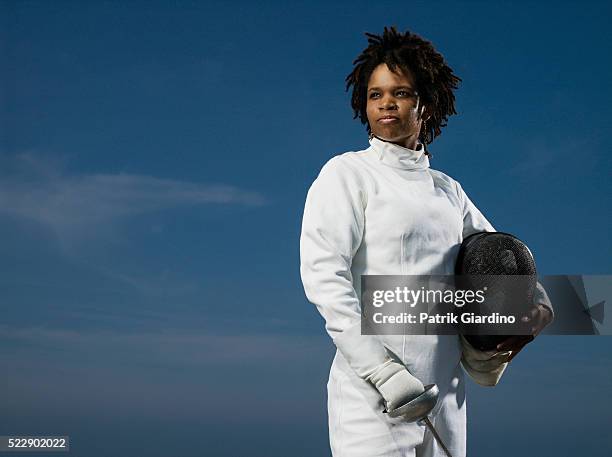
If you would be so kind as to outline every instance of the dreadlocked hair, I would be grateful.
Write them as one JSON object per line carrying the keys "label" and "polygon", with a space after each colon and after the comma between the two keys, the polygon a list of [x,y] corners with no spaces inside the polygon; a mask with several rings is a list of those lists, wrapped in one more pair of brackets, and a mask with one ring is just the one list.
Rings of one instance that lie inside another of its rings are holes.
{"label": "dreadlocked hair", "polygon": [[453,74],[453,70],[446,64],[442,55],[436,51],[430,42],[409,31],[402,34],[393,25],[391,28],[385,27],[382,36],[365,32],[369,45],[353,62],[354,69],[346,78],[346,91],[353,87],[351,102],[355,120],[359,115],[361,123],[366,125],[368,134],[372,134],[366,112],[368,83],[373,70],[382,63],[386,63],[390,70],[396,72],[397,67],[401,70],[408,70],[414,75],[418,94],[430,117],[422,126],[418,139],[425,145],[430,144],[441,132],[441,128],[447,125],[448,116],[456,114],[454,90],[456,90],[461,79]]}

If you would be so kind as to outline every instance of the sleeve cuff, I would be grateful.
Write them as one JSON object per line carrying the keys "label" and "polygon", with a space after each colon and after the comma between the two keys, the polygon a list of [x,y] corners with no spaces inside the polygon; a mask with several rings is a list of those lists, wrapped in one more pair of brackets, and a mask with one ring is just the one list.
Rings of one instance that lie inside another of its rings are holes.
{"label": "sleeve cuff", "polygon": [[550,300],[545,290],[541,284],[537,282],[535,291],[534,296],[534,305],[540,304],[547,308],[551,313],[552,320],[554,317],[554,311]]}

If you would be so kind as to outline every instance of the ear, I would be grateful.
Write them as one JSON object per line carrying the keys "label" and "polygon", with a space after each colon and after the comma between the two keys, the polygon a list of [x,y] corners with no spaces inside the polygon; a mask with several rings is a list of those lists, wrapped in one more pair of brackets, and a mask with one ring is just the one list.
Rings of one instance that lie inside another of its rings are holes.
{"label": "ear", "polygon": [[422,119],[425,121],[429,120],[430,116],[429,112],[427,107],[423,104],[422,106],[421,104],[420,115],[421,119]]}

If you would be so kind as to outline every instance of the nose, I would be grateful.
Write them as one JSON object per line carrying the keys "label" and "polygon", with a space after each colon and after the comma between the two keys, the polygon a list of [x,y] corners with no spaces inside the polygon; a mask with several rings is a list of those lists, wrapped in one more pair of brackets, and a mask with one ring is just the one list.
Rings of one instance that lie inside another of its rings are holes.
{"label": "nose", "polygon": [[379,108],[384,110],[391,109],[397,109],[397,104],[394,96],[392,95],[386,95],[381,99],[380,103]]}

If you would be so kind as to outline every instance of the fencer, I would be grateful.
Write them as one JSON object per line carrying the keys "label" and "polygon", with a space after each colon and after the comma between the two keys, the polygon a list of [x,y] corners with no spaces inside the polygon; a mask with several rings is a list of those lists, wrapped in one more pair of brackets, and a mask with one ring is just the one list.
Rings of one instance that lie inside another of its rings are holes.
{"label": "fencer", "polygon": [[[493,227],[468,198],[458,182],[438,171],[431,169],[421,144],[412,150],[373,137],[367,149],[335,156],[325,165],[309,190],[304,211],[300,248],[302,280],[308,299],[315,304],[325,320],[326,329],[338,348],[332,364],[328,386],[328,405],[330,442],[334,456],[411,455],[400,452],[422,445],[435,447],[422,425],[390,418],[381,411],[391,410],[421,393],[425,384],[437,383],[441,398],[429,417],[454,456],[465,455],[466,413],[464,376],[459,363],[462,358],[466,370],[480,385],[495,386],[506,368],[510,350],[489,354],[472,349],[465,339],[452,335],[361,335],[360,275],[429,274],[453,274],[457,250],[463,238],[475,232],[494,231]],[[547,301],[544,291],[538,286],[539,302]],[[436,455],[436,449],[429,449],[429,455]]]}
{"label": "fencer", "polygon": [[[413,92],[409,98],[394,91],[397,87],[416,86],[415,78],[407,70],[394,72],[383,62],[372,70],[368,87],[374,86],[380,98],[368,99],[368,125],[370,129],[369,148],[337,154],[323,166],[307,193],[300,240],[300,272],[306,296],[315,305],[325,321],[325,328],[337,348],[328,379],[328,420],[331,450],[334,457],[415,456],[444,456],[424,424],[385,414],[422,393],[425,385],[436,384],[439,390],[439,401],[428,416],[454,457],[466,455],[466,403],[463,365],[476,382],[489,386],[496,385],[507,367],[510,351],[482,353],[466,346],[467,342],[455,335],[361,335],[360,275],[402,275],[453,274],[458,250],[464,237],[476,232],[496,230],[468,198],[458,182],[447,175],[431,168],[424,141],[431,141],[431,136],[423,135],[423,122],[429,115]],[[379,45],[391,47],[402,44],[396,35],[384,43],[382,37]],[[538,288],[537,301],[545,301],[543,289]],[[400,136],[414,141],[395,141]]]}

